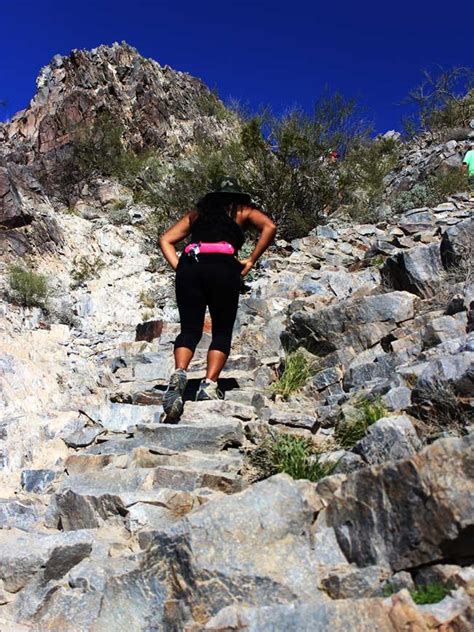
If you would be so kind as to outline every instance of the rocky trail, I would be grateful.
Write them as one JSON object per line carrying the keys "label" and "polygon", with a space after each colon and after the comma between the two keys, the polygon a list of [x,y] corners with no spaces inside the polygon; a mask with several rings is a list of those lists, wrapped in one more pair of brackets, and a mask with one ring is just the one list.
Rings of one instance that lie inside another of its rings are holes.
{"label": "rocky trail", "polygon": [[[175,316],[139,325],[136,337],[131,326],[121,332],[54,324],[41,327],[33,312],[22,312],[22,327],[4,310],[1,325],[14,341],[4,349],[0,374],[5,402],[0,430],[0,453],[3,464],[0,519],[0,630],[148,631],[275,631],[352,630],[357,631],[470,630],[473,622],[473,503],[472,418],[474,387],[473,201],[464,194],[432,209],[414,209],[383,225],[351,225],[338,218],[291,243],[280,240],[261,261],[241,300],[232,353],[219,382],[226,398],[210,402],[193,402],[210,337],[206,329],[190,369],[185,408],[179,424],[163,424],[161,400],[172,365],[172,343],[179,327]],[[324,463],[334,464],[334,472],[315,483],[278,474],[260,482],[249,457],[270,429],[308,438]],[[303,348],[317,364],[303,388],[286,400],[272,395],[270,388],[280,373],[285,349]],[[341,445],[337,429],[351,418],[361,399],[378,402],[384,412],[352,446]],[[434,583],[449,587],[449,594],[437,605],[416,605],[409,591]],[[50,373],[55,378],[55,398],[43,389]],[[32,365],[38,373],[23,384]],[[170,287],[171,272],[161,276]]]}

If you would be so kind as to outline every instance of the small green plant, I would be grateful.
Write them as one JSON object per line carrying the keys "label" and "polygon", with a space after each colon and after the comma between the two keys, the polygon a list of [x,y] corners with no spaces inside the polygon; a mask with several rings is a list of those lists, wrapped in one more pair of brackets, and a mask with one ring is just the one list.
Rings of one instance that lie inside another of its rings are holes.
{"label": "small green plant", "polygon": [[71,271],[71,276],[74,281],[72,288],[78,287],[86,281],[97,276],[99,272],[105,265],[102,259],[99,256],[90,258],[85,255],[75,259],[75,268]]}
{"label": "small green plant", "polygon": [[388,581],[383,585],[382,590],[382,596],[385,598],[389,597],[397,592],[397,586],[392,583]]}
{"label": "small green plant", "polygon": [[8,279],[12,298],[21,305],[27,307],[45,307],[50,293],[49,288],[48,281],[46,276],[35,272],[31,269],[18,264],[12,264],[8,269]]}
{"label": "small green plant", "polygon": [[154,312],[148,309],[144,309],[141,314],[142,322],[145,322],[152,319],[154,314],[152,313]]}
{"label": "small green plant", "polygon": [[313,372],[313,368],[306,355],[300,349],[287,355],[284,361],[284,369],[278,381],[271,386],[272,393],[281,395],[286,400],[291,394],[297,391],[302,387]]}
{"label": "small green plant", "polygon": [[356,404],[356,408],[360,411],[361,415],[368,425],[370,425],[380,419],[386,415],[386,410],[380,398],[379,397],[370,402],[368,399],[364,398]]}
{"label": "small green plant", "polygon": [[326,476],[330,475],[334,469],[335,464],[321,464],[319,455],[312,449],[311,441],[301,437],[283,434],[273,434],[268,437],[255,449],[250,458],[251,462],[259,472],[261,479],[277,473],[285,473],[296,479],[306,479],[315,482]]}
{"label": "small green plant", "polygon": [[379,268],[383,266],[385,262],[387,257],[383,255],[378,255],[374,257],[373,256],[371,260],[370,261],[371,264],[376,267]]}
{"label": "small green plant", "polygon": [[413,601],[418,605],[432,604],[440,602],[443,599],[451,592],[452,588],[439,583],[433,583],[418,588],[412,591],[411,594]]}
{"label": "small green plant", "polygon": [[110,206],[112,210],[121,210],[126,209],[127,205],[127,204],[126,200],[121,199],[119,200],[114,200],[111,204]]}
{"label": "small green plant", "polygon": [[358,441],[364,437],[369,426],[385,416],[386,411],[380,399],[376,399],[372,402],[365,398],[356,402],[354,414],[338,424],[335,433],[335,438],[341,448],[348,449],[352,448]]}
{"label": "small green plant", "polygon": [[151,309],[155,307],[156,303],[154,299],[150,296],[146,290],[141,290],[139,296],[139,300],[143,307]]}

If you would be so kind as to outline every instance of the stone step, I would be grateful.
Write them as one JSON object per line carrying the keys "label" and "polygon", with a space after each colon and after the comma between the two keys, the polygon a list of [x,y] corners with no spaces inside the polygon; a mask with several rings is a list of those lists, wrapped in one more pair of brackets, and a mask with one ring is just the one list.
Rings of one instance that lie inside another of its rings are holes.
{"label": "stone step", "polygon": [[239,420],[218,420],[214,423],[204,425],[196,424],[151,424],[137,426],[129,436],[124,438],[117,438],[112,434],[106,435],[104,440],[99,443],[84,450],[82,454],[105,455],[120,455],[129,454],[137,448],[144,447],[150,449],[159,454],[171,454],[179,452],[197,451],[207,454],[219,452],[240,447],[244,441],[243,425]]}
{"label": "stone step", "polygon": [[[104,480],[101,473],[94,477],[84,477],[78,476],[70,477],[68,485],[56,493],[50,507],[48,526],[60,527],[66,531],[81,529],[96,529],[104,526],[107,521],[128,527],[130,520],[130,511],[134,515],[132,508],[138,504],[161,508],[161,517],[165,525],[175,521],[219,492],[208,489],[199,489],[192,491],[171,489],[163,487],[151,489],[131,489],[112,491],[109,479]],[[154,475],[147,471],[148,483],[153,482]],[[117,478],[125,472],[118,470]],[[120,487],[116,481],[115,488]]]}
{"label": "stone step", "polygon": [[[102,471],[109,469],[126,469],[155,468],[161,466],[183,467],[192,470],[213,472],[215,471],[234,474],[239,472],[243,465],[243,455],[239,453],[231,454],[227,451],[223,453],[205,455],[198,451],[164,454],[158,454],[154,450],[142,447],[132,449],[131,453],[96,455],[98,454],[75,454],[68,457],[65,464],[66,473],[70,476]],[[0,517],[1,515],[1,500],[0,502]]]}
{"label": "stone step", "polygon": [[155,444],[176,451],[198,450],[205,453],[225,450],[226,448],[242,446],[244,439],[243,426],[240,421],[232,420],[226,420],[221,423],[211,425],[189,424],[161,424],[139,425],[134,436],[139,440],[149,441],[148,445]]}
{"label": "stone step", "polygon": [[240,471],[242,467],[244,458],[236,449],[233,455],[230,450],[215,454],[208,454],[204,455],[198,451],[183,452],[167,455],[161,454],[157,454],[152,450],[145,448],[136,448],[132,453],[130,460],[130,467],[137,467],[144,468],[162,466],[177,466],[184,467],[195,470],[214,471],[236,473]]}
{"label": "stone step", "polygon": [[120,494],[132,492],[149,491],[162,488],[181,491],[193,491],[202,487],[232,493],[241,489],[240,476],[234,472],[223,472],[216,469],[210,471],[202,469],[192,469],[188,466],[159,465],[155,467],[140,468],[118,469],[111,467],[98,471],[93,471],[82,474],[75,474],[64,479],[58,489],[58,493],[70,490],[83,494],[95,493],[99,492],[103,494]]}
{"label": "stone step", "polygon": [[81,412],[98,425],[112,432],[127,432],[136,425],[148,423],[159,422],[163,410],[162,406],[138,406],[131,404],[109,402],[100,406],[87,406],[83,408]]}
{"label": "stone step", "polygon": [[212,400],[196,402],[186,400],[180,422],[187,424],[202,423],[207,424],[209,419],[214,424],[216,421],[233,420],[252,421],[255,417],[255,410],[253,406],[229,400]]}
{"label": "stone step", "polygon": [[9,530],[0,530],[0,577],[4,589],[11,593],[15,593],[26,585],[33,577],[38,576],[44,582],[54,579],[60,579],[74,566],[90,554],[93,544],[93,538],[86,532],[48,534],[36,533],[28,533],[15,529]]}

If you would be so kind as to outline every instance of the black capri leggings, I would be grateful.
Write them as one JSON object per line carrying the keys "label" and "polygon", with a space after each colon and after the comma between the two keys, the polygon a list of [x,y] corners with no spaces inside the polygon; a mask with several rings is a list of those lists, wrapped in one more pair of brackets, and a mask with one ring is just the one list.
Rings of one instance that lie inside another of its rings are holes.
{"label": "black capri leggings", "polygon": [[205,316],[206,306],[208,306],[212,323],[212,340],[208,350],[220,350],[228,356],[230,352],[233,328],[237,312],[241,279],[242,264],[233,256],[219,253],[199,253],[199,261],[195,261],[190,255],[183,253],[180,258],[176,271],[176,298],[180,317],[181,331],[174,343],[174,349],[181,347],[186,347],[194,351],[202,336]]}

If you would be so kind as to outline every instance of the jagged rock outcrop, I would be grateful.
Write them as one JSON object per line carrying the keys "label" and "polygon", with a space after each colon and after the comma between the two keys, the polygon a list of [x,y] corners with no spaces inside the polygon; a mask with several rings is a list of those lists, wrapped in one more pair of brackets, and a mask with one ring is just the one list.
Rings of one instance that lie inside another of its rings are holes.
{"label": "jagged rock outcrop", "polygon": [[463,564],[471,561],[474,554],[472,535],[474,510],[472,493],[473,483],[472,475],[474,462],[473,436],[462,439],[447,439],[439,441],[411,459],[403,460],[374,469],[365,469],[355,474],[343,484],[336,497],[328,506],[328,524],[335,529],[339,543],[349,561],[363,567],[374,564],[387,564],[395,571],[410,569],[437,562]]}
{"label": "jagged rock outcrop", "polygon": [[[133,152],[152,150],[158,154],[163,163],[184,155],[198,138],[222,139],[230,137],[238,125],[226,111],[223,105],[201,80],[141,56],[131,45],[115,43],[111,46],[101,46],[90,51],[74,50],[67,56],[56,55],[48,65],[41,69],[37,79],[37,92],[26,109],[18,113],[7,123],[0,124],[0,253],[22,255],[32,250],[42,252],[56,250],[61,246],[61,235],[55,217],[56,210],[77,201],[79,193],[65,194],[65,183],[71,179],[66,170],[72,156],[74,141],[107,117],[111,125],[121,126],[123,145]],[[80,188],[84,198],[88,189],[101,205],[117,199],[109,191],[115,187],[105,182],[82,182]]]}
{"label": "jagged rock outcrop", "polygon": [[78,127],[84,124],[90,125],[101,112],[107,111],[124,126],[124,142],[136,151],[150,147],[163,150],[164,154],[177,156],[199,134],[224,135],[230,128],[212,116],[212,105],[217,109],[220,104],[201,80],[141,56],[134,48],[124,43],[102,46],[90,51],[74,49],[69,56],[56,55],[51,62],[40,71],[37,80],[37,93],[25,110],[16,114],[8,124],[1,125],[0,134],[4,144],[2,152],[13,163],[31,165],[34,171],[48,174],[57,167],[67,154],[67,149]]}
{"label": "jagged rock outcrop", "polygon": [[418,183],[422,182],[431,175],[461,168],[463,153],[468,150],[474,139],[474,131],[468,128],[456,128],[456,129],[432,132],[427,132],[416,137],[403,148],[401,157],[398,161],[396,168],[385,177],[385,199],[390,203],[391,198],[400,192],[409,190]]}

